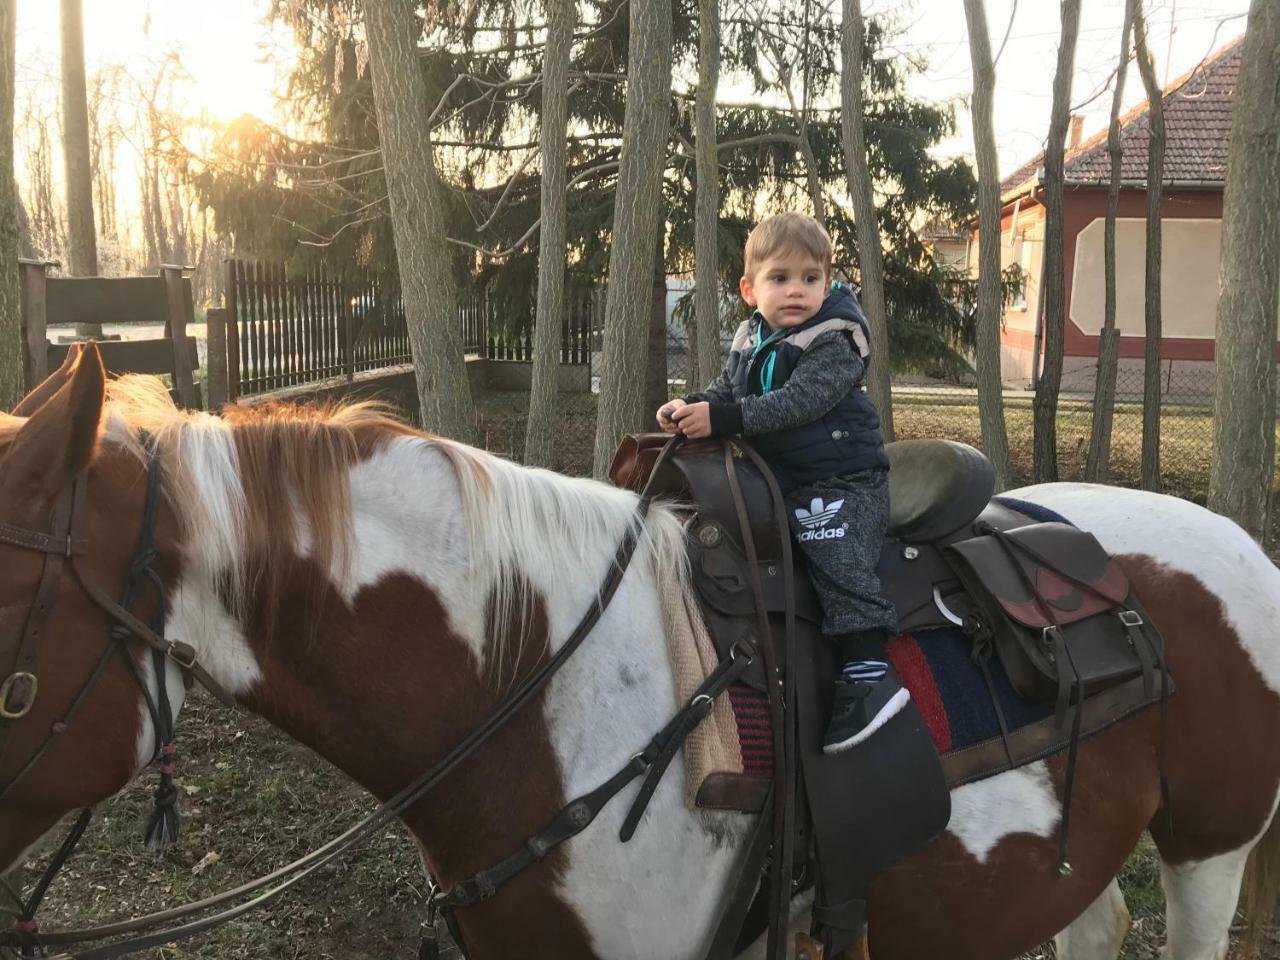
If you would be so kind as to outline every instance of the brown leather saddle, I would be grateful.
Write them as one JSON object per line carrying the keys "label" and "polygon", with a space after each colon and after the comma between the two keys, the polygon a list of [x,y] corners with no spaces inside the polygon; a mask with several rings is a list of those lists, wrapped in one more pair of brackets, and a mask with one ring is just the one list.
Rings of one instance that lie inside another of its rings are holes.
{"label": "brown leather saddle", "polygon": [[[686,442],[654,467],[667,434],[644,434],[625,437],[609,473],[615,483],[686,504],[690,567],[707,625],[722,658],[758,643],[771,645],[771,658],[758,657],[741,681],[768,692],[771,661],[795,676],[798,723],[800,774],[816,840],[828,868],[819,863],[814,936],[832,953],[861,927],[862,892],[873,874],[933,839],[950,818],[945,788],[996,774],[1068,748],[1073,773],[1076,744],[1083,738],[1168,695],[1172,688],[1163,666],[1162,645],[1121,570],[1089,533],[1061,522],[1039,522],[993,498],[995,473],[985,457],[970,446],[941,439],[889,443],[891,513],[879,569],[883,592],[896,606],[902,631],[920,632],[944,626],[961,627],[970,635],[1001,725],[1001,737],[938,758],[914,707],[897,726],[869,740],[883,751],[866,750],[856,763],[824,757],[818,747],[837,664],[818,631],[822,612],[798,556],[796,576],[788,576],[789,530],[778,521],[769,481],[755,464],[716,442]],[[768,780],[719,773],[698,789],[699,806],[756,812],[767,808],[773,786]],[[1020,696],[1058,707],[1048,720],[1009,731],[986,664],[995,655]],[[785,662],[782,623],[789,610],[799,632],[791,663]],[[917,830],[896,836],[880,828],[889,821],[904,823],[903,811],[912,811]],[[768,609],[769,626],[761,627],[757,603]],[[870,831],[849,828],[850,821],[871,824]],[[1065,826],[1060,841],[1065,865]],[[876,782],[876,791],[855,788]]]}

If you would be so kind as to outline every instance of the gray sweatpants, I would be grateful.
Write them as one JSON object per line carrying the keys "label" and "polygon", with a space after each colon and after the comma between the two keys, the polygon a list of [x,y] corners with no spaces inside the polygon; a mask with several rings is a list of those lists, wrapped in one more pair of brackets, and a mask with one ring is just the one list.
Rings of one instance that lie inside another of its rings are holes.
{"label": "gray sweatpants", "polygon": [[822,631],[827,637],[880,628],[892,633],[896,632],[896,612],[893,604],[882,596],[876,570],[888,523],[889,513],[888,470],[874,469],[834,477],[796,488],[785,494],[793,536],[808,559],[811,579],[824,609]]}

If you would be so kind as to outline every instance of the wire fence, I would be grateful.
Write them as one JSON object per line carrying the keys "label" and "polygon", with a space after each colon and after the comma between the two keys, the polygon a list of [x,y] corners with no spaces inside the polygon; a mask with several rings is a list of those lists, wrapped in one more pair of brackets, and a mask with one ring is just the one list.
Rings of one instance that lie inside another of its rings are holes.
{"label": "wire fence", "polygon": [[[1214,372],[1209,366],[1164,372],[1160,422],[1161,477],[1165,493],[1202,501],[1207,493],[1212,448]],[[943,438],[965,442],[982,449],[976,388],[920,377],[902,377],[893,382],[896,439]],[[1118,372],[1112,427],[1109,483],[1125,486],[1140,486],[1143,425],[1143,371],[1141,361],[1124,364]],[[1057,428],[1059,480],[1084,480],[1093,418],[1092,370],[1079,369],[1066,381],[1058,405]],[[595,397],[583,397],[567,406],[557,438],[557,468],[577,476],[591,473],[595,426]],[[1005,419],[1009,440],[1013,481],[1020,484],[1032,481],[1033,419],[1034,392],[1028,389],[1007,389],[1005,395]],[[517,460],[523,458],[524,412],[508,409],[484,414],[481,424],[486,447]],[[669,393],[676,397],[703,386],[687,382],[688,346],[681,338],[671,337],[667,354]]]}

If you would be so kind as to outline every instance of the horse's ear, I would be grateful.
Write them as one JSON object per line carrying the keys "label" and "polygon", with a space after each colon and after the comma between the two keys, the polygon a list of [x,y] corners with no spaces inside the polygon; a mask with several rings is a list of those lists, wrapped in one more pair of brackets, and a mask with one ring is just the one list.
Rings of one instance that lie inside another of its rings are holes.
{"label": "horse's ear", "polygon": [[68,371],[65,381],[49,398],[34,411],[18,431],[0,464],[0,480],[10,492],[51,493],[88,465],[92,458],[102,413],[105,391],[105,372],[96,344],[90,343],[82,349]]}
{"label": "horse's ear", "polygon": [[34,388],[14,407],[12,414],[16,416],[30,416],[45,403],[66,383],[72,369],[79,358],[83,348],[82,342],[76,341],[69,346],[60,367]]}

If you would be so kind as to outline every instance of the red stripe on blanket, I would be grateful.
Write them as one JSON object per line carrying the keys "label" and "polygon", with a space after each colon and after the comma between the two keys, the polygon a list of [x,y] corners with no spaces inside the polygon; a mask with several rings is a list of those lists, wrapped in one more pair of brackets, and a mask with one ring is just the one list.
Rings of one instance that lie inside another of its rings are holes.
{"label": "red stripe on blanket", "polygon": [[735,683],[728,688],[730,702],[737,722],[745,775],[757,777],[770,777],[773,769],[773,747],[766,694],[741,683]]}
{"label": "red stripe on blanket", "polygon": [[926,657],[911,634],[902,634],[889,642],[887,649],[888,656],[902,683],[910,692],[912,698],[923,717],[940,755],[950,751],[952,746],[951,730],[942,697],[934,681],[933,674]]}

